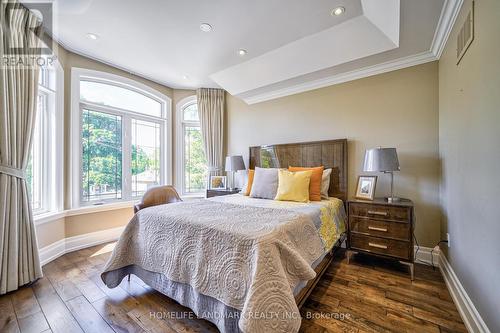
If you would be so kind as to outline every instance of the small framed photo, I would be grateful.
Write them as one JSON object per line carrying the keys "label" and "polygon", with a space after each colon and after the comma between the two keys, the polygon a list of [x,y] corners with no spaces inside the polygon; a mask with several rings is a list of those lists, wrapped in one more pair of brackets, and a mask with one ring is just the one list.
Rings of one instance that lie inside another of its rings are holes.
{"label": "small framed photo", "polygon": [[209,189],[226,189],[226,176],[210,176],[210,180]]}
{"label": "small framed photo", "polygon": [[357,187],[356,192],[356,196],[355,194],[356,199],[367,200],[373,200],[374,198],[376,184],[377,180],[377,176],[359,176],[358,179]]}

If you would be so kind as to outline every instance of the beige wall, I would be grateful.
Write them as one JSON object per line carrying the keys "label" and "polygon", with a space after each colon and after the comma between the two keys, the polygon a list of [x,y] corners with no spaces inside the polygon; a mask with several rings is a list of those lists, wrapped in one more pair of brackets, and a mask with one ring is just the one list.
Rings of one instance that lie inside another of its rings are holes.
{"label": "beige wall", "polygon": [[[350,196],[354,194],[358,174],[363,174],[362,167],[365,149],[380,146],[397,148],[400,159],[401,172],[395,174],[395,191],[397,195],[416,201],[416,237],[423,246],[434,246],[439,238],[440,218],[439,199],[438,112],[438,68],[435,62],[282,98],[249,106],[242,101],[229,95],[227,101],[228,123],[228,154],[243,154],[248,161],[248,147],[254,145],[308,141],[342,138],[348,138],[349,169],[348,178]],[[389,176],[379,174],[376,194],[381,197],[389,193]]]}
{"label": "beige wall", "polygon": [[456,62],[456,36],[471,5],[471,0],[466,0],[439,63],[439,123],[440,135],[439,144],[442,163],[442,177],[441,196],[444,215],[442,227],[442,238],[450,233],[451,247],[441,246],[446,252],[450,263],[474,304],[492,332],[500,332],[500,291],[498,282],[500,281],[500,218],[498,212],[500,181],[498,174],[500,167],[500,0],[485,0],[475,1],[475,39],[457,67]]}
{"label": "beige wall", "polygon": [[69,216],[65,218],[65,232],[66,238],[94,232],[123,226],[127,224],[133,216],[133,208],[123,208],[125,209],[112,210],[94,213],[85,214],[81,215]]}

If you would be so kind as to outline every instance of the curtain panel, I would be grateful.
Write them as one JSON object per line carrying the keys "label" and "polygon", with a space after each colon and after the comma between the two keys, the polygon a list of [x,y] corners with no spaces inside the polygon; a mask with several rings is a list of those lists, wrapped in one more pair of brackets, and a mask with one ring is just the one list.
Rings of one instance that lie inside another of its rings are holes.
{"label": "curtain panel", "polygon": [[[39,69],[36,64],[30,65],[18,63],[5,65],[2,61],[0,72],[0,294],[5,294],[33,281],[42,276],[37,243],[26,178],[26,170],[29,158],[36,117]],[[19,59],[36,59],[40,54],[40,38],[42,31],[38,18],[17,2],[0,1],[0,36],[1,34],[0,58],[9,57]]]}
{"label": "curtain panel", "polygon": [[213,175],[222,175],[224,170],[224,158],[223,154],[224,136],[225,99],[225,91],[221,89],[203,88],[197,90],[197,99],[199,116],[205,154],[207,162],[208,172],[208,179]]}

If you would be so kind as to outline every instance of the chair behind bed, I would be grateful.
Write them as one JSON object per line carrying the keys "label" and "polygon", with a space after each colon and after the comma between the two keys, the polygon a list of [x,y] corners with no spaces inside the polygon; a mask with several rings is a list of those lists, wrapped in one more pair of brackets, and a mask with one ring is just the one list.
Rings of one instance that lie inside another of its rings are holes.
{"label": "chair behind bed", "polygon": [[173,186],[168,185],[166,186],[156,186],[151,188],[147,190],[143,196],[141,203],[134,205],[134,213],[136,213],[140,210],[148,207],[165,204],[178,202],[182,201],[182,200]]}

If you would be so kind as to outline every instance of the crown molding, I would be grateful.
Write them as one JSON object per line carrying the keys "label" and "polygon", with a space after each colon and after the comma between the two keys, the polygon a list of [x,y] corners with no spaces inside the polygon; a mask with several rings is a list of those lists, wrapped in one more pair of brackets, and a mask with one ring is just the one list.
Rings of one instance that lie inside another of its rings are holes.
{"label": "crown molding", "polygon": [[388,72],[425,63],[437,60],[434,54],[430,51],[426,51],[418,54],[393,60],[379,64],[332,76],[299,84],[285,88],[272,91],[244,98],[241,98],[248,104],[254,104],[274,99],[325,87],[363,78]]}
{"label": "crown molding", "polygon": [[438,23],[433,40],[431,44],[430,51],[435,55],[437,59],[441,59],[440,58],[458,15],[463,4],[463,0],[445,0]]}

